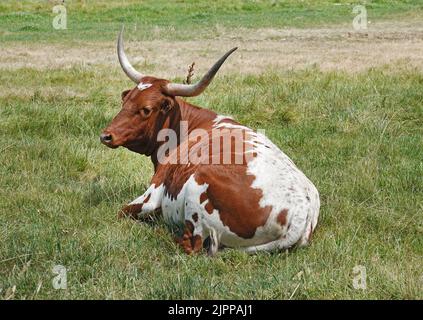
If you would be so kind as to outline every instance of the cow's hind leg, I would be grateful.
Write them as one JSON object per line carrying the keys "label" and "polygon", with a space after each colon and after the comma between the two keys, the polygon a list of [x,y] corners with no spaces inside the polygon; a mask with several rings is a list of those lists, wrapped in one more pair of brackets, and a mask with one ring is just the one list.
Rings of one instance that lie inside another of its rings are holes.
{"label": "cow's hind leg", "polygon": [[309,233],[303,235],[300,239],[301,240],[293,241],[282,238],[262,245],[240,248],[240,250],[252,254],[262,251],[266,251],[270,252],[279,250],[283,250],[291,248],[295,246],[300,246],[298,247],[307,246],[311,237],[312,229],[311,227],[307,229]]}
{"label": "cow's hind leg", "polygon": [[255,246],[245,247],[239,248],[240,251],[243,251],[250,254],[256,254],[254,253],[265,251],[270,252],[278,250],[286,249],[291,248],[292,244],[281,239],[280,239],[264,244]]}
{"label": "cow's hind leg", "polygon": [[271,251],[282,250],[290,248],[296,245],[302,245],[302,240],[306,231],[306,223],[305,219],[293,219],[292,223],[285,235],[278,239],[261,245],[245,247],[239,249],[245,252],[253,254],[262,251]]}

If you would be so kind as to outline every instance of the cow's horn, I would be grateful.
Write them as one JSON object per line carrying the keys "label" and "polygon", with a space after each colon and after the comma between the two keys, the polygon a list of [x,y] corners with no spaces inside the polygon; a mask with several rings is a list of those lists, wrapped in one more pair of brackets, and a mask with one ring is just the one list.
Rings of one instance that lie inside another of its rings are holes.
{"label": "cow's horn", "polygon": [[180,96],[189,97],[196,96],[202,93],[207,87],[221,66],[224,62],[237,48],[237,47],[230,50],[215,63],[209,71],[205,74],[201,80],[194,84],[189,85],[187,84],[183,84],[169,83],[164,89],[165,93],[172,96]]}
{"label": "cow's horn", "polygon": [[130,63],[124,51],[123,39],[123,35],[124,27],[123,25],[119,35],[117,43],[117,48],[118,58],[121,66],[123,70],[129,78],[133,81],[138,84],[144,75],[136,70],[134,68]]}

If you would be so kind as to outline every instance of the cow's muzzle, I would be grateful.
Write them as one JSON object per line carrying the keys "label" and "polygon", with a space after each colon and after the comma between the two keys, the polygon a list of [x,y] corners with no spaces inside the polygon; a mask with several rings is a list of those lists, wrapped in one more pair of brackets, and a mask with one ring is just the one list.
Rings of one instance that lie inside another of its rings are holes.
{"label": "cow's muzzle", "polygon": [[112,134],[105,132],[103,132],[100,136],[100,141],[105,145],[111,148],[115,148],[118,147],[113,144],[113,138]]}

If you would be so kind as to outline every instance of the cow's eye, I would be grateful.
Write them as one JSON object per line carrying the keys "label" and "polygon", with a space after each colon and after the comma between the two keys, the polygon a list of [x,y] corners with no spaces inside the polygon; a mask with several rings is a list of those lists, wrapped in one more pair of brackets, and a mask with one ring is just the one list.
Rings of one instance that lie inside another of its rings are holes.
{"label": "cow's eye", "polygon": [[141,114],[146,117],[148,117],[151,113],[152,111],[153,110],[147,107],[143,107],[141,110]]}

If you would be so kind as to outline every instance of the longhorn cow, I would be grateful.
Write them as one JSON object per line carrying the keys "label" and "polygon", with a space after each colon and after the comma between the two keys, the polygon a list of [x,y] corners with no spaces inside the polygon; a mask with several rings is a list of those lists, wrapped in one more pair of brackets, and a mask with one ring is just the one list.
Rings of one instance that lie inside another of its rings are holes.
{"label": "longhorn cow", "polygon": [[[122,108],[100,136],[101,142],[112,149],[122,146],[134,152],[150,157],[154,166],[154,173],[149,187],[142,195],[124,207],[119,213],[120,217],[128,216],[137,219],[143,219],[157,213],[162,215],[167,222],[181,225],[184,234],[176,240],[187,254],[199,252],[208,238],[208,254],[213,255],[222,247],[232,247],[251,253],[307,245],[317,224],[320,204],[318,191],[311,181],[297,168],[293,161],[264,135],[238,123],[231,118],[219,115],[212,111],[195,106],[180,98],[197,96],[205,90],[223,63],[236,49],[228,50],[196,84],[179,84],[139,73],[130,63],[123,50],[123,27],[118,37],[117,48],[118,58],[123,71],[137,86],[122,93]],[[168,145],[164,153],[162,149],[169,142],[162,136],[163,130],[175,132],[176,142]],[[182,137],[181,130],[184,125],[188,134]],[[242,149],[234,148],[239,141]],[[234,129],[241,135],[233,135]],[[220,135],[215,135],[213,131],[218,131]],[[202,155],[198,157],[199,150]]]}

